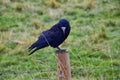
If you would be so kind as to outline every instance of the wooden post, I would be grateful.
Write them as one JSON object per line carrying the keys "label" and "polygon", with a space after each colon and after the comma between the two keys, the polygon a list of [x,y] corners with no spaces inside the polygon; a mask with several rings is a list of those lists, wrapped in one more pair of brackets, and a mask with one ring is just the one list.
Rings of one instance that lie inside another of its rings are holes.
{"label": "wooden post", "polygon": [[71,80],[71,73],[70,64],[69,55],[69,51],[63,50],[62,51],[58,50],[59,51],[56,51],[57,65],[58,67],[57,71],[58,69],[58,80]]}

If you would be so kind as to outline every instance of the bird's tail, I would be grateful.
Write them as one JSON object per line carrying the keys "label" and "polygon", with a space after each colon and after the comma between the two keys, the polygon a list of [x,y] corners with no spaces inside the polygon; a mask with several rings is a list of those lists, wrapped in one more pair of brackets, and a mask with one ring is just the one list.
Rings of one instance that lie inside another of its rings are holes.
{"label": "bird's tail", "polygon": [[33,53],[39,49],[40,49],[47,46],[45,43],[41,42],[39,40],[37,41],[31,45],[28,49],[30,52],[29,56],[30,55],[33,54]]}
{"label": "bird's tail", "polygon": [[37,41],[31,45],[28,49],[30,52],[30,54],[28,55],[30,55],[36,51],[38,50],[38,41]]}

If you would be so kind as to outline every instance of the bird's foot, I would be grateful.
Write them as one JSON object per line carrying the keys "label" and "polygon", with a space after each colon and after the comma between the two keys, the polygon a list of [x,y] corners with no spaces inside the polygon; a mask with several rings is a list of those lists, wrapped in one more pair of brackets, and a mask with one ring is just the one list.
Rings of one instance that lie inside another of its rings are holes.
{"label": "bird's foot", "polygon": [[68,52],[66,49],[62,49],[59,47],[57,47],[58,50],[56,52],[62,53],[67,51]]}

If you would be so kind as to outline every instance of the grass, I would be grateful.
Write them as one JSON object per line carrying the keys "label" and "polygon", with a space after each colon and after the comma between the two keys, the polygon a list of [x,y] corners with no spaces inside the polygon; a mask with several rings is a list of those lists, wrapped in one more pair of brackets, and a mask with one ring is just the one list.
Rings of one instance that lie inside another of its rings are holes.
{"label": "grass", "polygon": [[[119,7],[120,1],[118,0],[82,0],[27,0],[26,1],[20,0],[1,0],[0,3],[0,80],[33,80],[31,79],[40,80],[38,79],[45,80],[57,80],[57,71],[49,72],[32,72],[28,74],[27,73],[21,74],[7,74],[7,72],[20,72],[40,70],[52,70],[50,69],[56,70],[57,66],[56,65],[55,50],[57,50],[50,47],[48,47],[40,50],[36,52],[32,55],[28,56],[29,52],[28,54],[27,48],[35,41],[42,31],[48,29],[62,18],[66,18],[70,21],[71,27],[71,32],[69,36],[65,42],[61,45],[62,47],[67,49],[70,50],[70,57],[72,72],[72,79],[75,80],[119,80],[120,78],[120,68],[115,68],[117,67],[115,66],[120,67],[120,55],[119,57],[120,49],[120,36],[119,38],[120,32],[120,5]],[[113,68],[103,68],[105,66],[109,66]],[[79,68],[83,68],[83,70],[76,70]],[[91,69],[94,68],[96,69]],[[2,75],[5,74],[7,75]]]}

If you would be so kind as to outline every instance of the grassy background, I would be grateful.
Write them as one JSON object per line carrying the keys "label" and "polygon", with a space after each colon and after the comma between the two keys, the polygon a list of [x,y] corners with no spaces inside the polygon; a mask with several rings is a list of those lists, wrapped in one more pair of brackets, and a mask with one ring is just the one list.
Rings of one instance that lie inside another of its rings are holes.
{"label": "grassy background", "polygon": [[[119,80],[120,78],[120,68],[114,68],[117,67],[115,66],[120,67],[120,1],[118,0],[0,0],[0,80],[40,80],[38,79],[45,80],[57,80],[57,71],[51,72],[32,72],[28,74],[24,73],[25,74],[13,74],[9,72],[20,72],[40,70],[52,70],[50,69],[56,70],[56,65],[55,50],[57,50],[50,47],[40,50],[36,52],[32,55],[28,56],[29,52],[28,54],[27,48],[35,41],[42,31],[48,29],[53,25],[58,22],[61,18],[65,18],[69,20],[71,25],[71,32],[67,40],[60,46],[69,50],[70,50],[70,57],[72,72],[72,79],[75,80]],[[102,68],[105,66],[109,66],[112,68]],[[78,68],[82,68],[82,70],[77,70]],[[95,68],[97,69],[92,69]]]}

